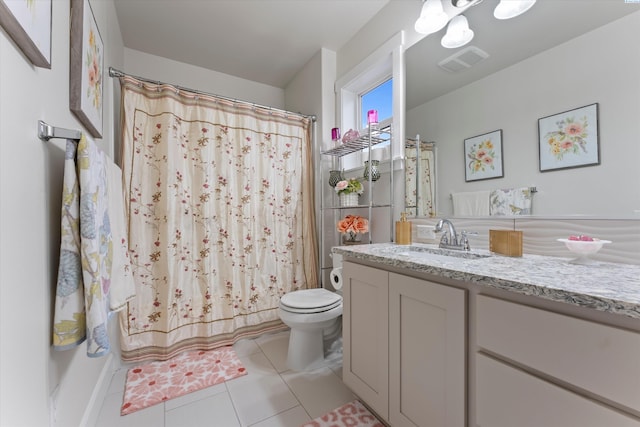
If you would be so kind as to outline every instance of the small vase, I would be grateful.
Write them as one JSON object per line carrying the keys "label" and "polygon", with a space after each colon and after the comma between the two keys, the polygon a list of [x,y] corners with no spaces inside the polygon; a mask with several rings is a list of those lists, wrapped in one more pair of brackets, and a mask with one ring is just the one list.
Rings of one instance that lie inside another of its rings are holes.
{"label": "small vase", "polygon": [[367,181],[369,178],[369,174],[371,171],[371,181],[377,181],[380,177],[379,164],[379,160],[371,160],[371,168],[369,165],[369,161],[365,161],[364,177]]}
{"label": "small vase", "polygon": [[345,207],[358,206],[359,200],[359,195],[356,193],[343,193],[341,194],[340,195],[340,203],[341,207]]}
{"label": "small vase", "polygon": [[360,243],[362,241],[362,237],[361,234],[354,232],[350,231],[343,233],[342,238],[343,244],[347,245]]}
{"label": "small vase", "polygon": [[342,173],[342,171],[336,170],[333,170],[329,171],[329,184],[331,187],[335,187],[338,182],[344,180]]}

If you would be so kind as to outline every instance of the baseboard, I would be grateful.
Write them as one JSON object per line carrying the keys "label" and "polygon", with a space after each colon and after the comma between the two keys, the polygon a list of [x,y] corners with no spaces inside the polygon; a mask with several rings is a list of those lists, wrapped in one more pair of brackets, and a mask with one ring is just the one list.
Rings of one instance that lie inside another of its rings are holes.
{"label": "baseboard", "polygon": [[88,427],[96,425],[102,405],[106,397],[110,384],[111,380],[116,369],[116,360],[113,354],[109,354],[105,357],[109,358],[104,365],[97,382],[94,388],[90,399],[84,412],[80,425],[82,427]]}

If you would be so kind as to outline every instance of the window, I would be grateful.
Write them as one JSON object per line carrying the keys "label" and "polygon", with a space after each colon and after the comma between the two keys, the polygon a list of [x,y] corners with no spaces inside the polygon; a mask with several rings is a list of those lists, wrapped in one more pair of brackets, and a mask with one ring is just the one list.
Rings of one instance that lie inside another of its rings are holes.
{"label": "window", "polygon": [[[357,130],[362,135],[368,133],[367,119],[367,112],[372,109],[378,110],[378,128],[385,129],[392,125],[398,128],[394,130],[394,138],[402,138],[402,130],[400,126],[403,115],[399,107],[403,100],[401,92],[403,87],[402,62],[402,34],[399,33],[386,42],[365,59],[336,81],[335,88],[337,96],[337,120],[343,135],[349,129]],[[341,168],[347,171],[363,167],[363,163],[369,153],[367,149],[355,152],[341,158]],[[374,146],[375,158],[384,161],[392,159],[393,155],[402,156],[400,150],[393,147],[399,153],[392,153],[392,144],[383,142]]]}
{"label": "window", "polygon": [[382,124],[389,122],[393,114],[392,104],[393,98],[392,90],[393,86],[393,79],[388,79],[383,83],[364,93],[360,97],[360,109],[359,113],[361,126],[361,129],[365,129],[368,125],[367,120],[367,112],[370,110],[377,110],[378,114],[378,122]]}

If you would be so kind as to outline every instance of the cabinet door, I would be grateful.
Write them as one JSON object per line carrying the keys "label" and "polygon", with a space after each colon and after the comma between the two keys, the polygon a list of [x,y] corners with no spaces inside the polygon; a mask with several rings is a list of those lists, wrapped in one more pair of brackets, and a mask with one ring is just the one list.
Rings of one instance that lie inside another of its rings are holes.
{"label": "cabinet door", "polygon": [[466,290],[390,273],[389,277],[390,421],[393,426],[442,426],[458,427],[466,425]]}
{"label": "cabinet door", "polygon": [[477,397],[477,427],[484,427],[602,427],[606,426],[625,427],[640,427],[639,421],[595,402],[545,381],[480,353],[476,355]]}
{"label": "cabinet door", "polygon": [[388,421],[388,272],[366,266],[345,262],[343,268],[343,382],[381,417]]}

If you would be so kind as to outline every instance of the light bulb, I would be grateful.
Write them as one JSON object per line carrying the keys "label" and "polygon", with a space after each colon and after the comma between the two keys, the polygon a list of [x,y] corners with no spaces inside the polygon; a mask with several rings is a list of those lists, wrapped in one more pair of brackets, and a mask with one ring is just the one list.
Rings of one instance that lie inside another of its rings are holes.
{"label": "light bulb", "polygon": [[458,15],[453,18],[449,24],[445,35],[441,41],[441,45],[446,48],[455,48],[463,46],[472,40],[474,36],[474,32],[469,27],[467,18],[462,15]]}
{"label": "light bulb", "polygon": [[441,0],[426,0],[426,1],[422,8],[420,16],[416,22],[414,27],[416,32],[427,35],[438,31],[446,26],[449,19],[447,14],[445,14],[442,5]]}
{"label": "light bulb", "polygon": [[517,16],[522,14],[531,8],[535,4],[536,0],[501,0],[494,10],[494,17],[498,19],[509,19]]}

